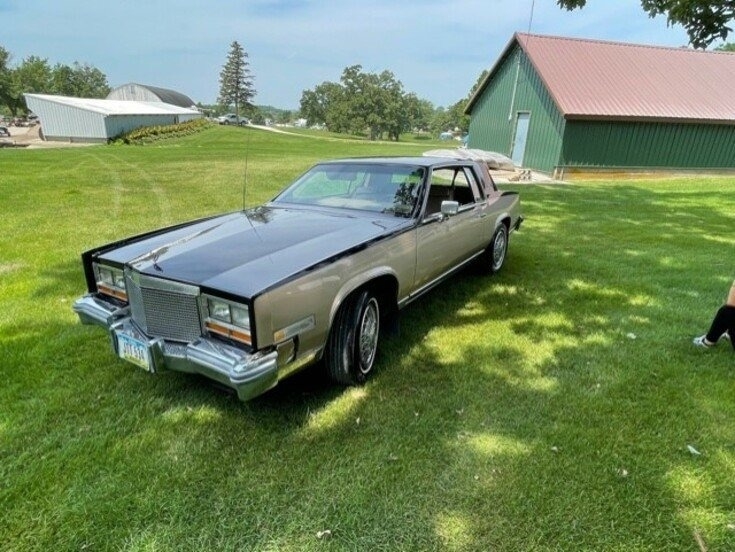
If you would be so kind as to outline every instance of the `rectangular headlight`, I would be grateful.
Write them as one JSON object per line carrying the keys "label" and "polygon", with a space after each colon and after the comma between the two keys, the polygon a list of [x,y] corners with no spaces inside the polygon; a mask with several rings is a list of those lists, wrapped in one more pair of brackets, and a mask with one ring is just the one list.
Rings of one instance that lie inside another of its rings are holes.
{"label": "rectangular headlight", "polygon": [[238,303],[227,301],[214,297],[206,297],[205,327],[210,333],[229,338],[248,345],[252,345],[252,339],[250,331],[250,319],[248,306]]}
{"label": "rectangular headlight", "polygon": [[249,311],[248,307],[244,306],[232,306],[231,309],[232,324],[241,328],[248,329],[250,328],[250,322]]}
{"label": "rectangular headlight", "polygon": [[107,267],[99,266],[97,268],[98,278],[98,282],[103,283],[110,286],[114,285],[114,277],[111,269]]}
{"label": "rectangular headlight", "polygon": [[113,273],[114,284],[113,285],[119,289],[126,289],[125,279],[124,272],[120,270],[114,270]]}
{"label": "rectangular headlight", "polygon": [[207,298],[207,305],[209,317],[220,321],[228,323],[231,321],[230,310],[230,305],[224,301],[213,298]]}
{"label": "rectangular headlight", "polygon": [[124,270],[106,265],[96,264],[96,262],[93,266],[96,277],[96,286],[99,293],[113,297],[119,300],[127,302],[128,300],[125,283]]}

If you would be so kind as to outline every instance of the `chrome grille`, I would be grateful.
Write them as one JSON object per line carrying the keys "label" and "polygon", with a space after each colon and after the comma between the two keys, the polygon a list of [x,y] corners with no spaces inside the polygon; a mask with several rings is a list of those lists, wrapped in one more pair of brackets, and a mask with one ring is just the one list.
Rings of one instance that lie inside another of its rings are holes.
{"label": "chrome grille", "polygon": [[126,289],[133,319],[140,328],[146,330],[147,326],[142,292],[140,285],[133,281],[129,274],[126,274]]}
{"label": "chrome grille", "polygon": [[159,337],[176,341],[190,342],[202,335],[198,303],[198,291],[196,287],[145,276],[133,271],[126,271],[126,286],[133,320],[149,337]]}

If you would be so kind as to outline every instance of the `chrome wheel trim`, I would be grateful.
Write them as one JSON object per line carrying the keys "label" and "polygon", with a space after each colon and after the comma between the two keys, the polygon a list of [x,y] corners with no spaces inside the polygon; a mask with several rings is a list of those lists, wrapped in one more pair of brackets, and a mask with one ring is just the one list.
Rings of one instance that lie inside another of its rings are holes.
{"label": "chrome wheel trim", "polygon": [[502,267],[506,253],[507,241],[507,234],[503,229],[499,229],[496,234],[493,246],[493,250],[492,267],[495,272]]}
{"label": "chrome wheel trim", "polygon": [[372,368],[376,356],[379,333],[379,309],[377,299],[372,296],[366,305],[361,317],[359,325],[359,333],[358,352],[359,364],[358,368],[362,374],[367,374]]}

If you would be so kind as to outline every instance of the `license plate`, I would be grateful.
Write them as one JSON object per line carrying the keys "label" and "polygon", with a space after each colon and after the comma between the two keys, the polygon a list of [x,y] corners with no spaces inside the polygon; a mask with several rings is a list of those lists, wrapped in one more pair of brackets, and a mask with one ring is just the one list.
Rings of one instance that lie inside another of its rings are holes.
{"label": "license plate", "polygon": [[138,366],[147,371],[152,371],[147,344],[143,342],[133,338],[128,335],[117,333],[118,353],[120,358],[128,361]]}

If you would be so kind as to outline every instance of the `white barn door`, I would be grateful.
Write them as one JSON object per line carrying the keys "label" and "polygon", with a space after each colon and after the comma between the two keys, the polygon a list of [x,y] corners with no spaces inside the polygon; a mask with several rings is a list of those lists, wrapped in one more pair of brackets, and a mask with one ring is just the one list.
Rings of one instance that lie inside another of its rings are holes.
{"label": "white barn door", "polygon": [[514,164],[518,167],[522,167],[526,146],[530,122],[530,113],[526,112],[518,112],[517,116],[515,134],[512,150],[511,158]]}

